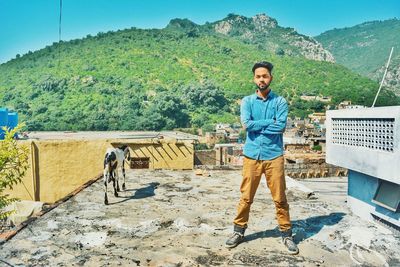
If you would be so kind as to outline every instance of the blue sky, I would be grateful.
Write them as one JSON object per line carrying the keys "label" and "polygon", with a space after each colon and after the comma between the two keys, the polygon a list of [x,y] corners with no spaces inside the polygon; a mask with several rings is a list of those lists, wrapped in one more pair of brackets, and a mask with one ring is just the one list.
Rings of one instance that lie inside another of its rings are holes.
{"label": "blue sky", "polygon": [[[98,32],[134,27],[141,28],[164,28],[172,18],[187,18],[199,24],[210,22],[224,18],[229,13],[233,13],[248,16],[264,13],[278,20],[279,25],[286,27],[292,27],[302,34],[313,36],[330,29],[352,26],[366,21],[377,20],[383,20],[396,17],[400,19],[400,0],[392,0],[279,0],[203,0],[199,1],[187,0],[63,0],[62,39],[67,40],[84,37],[88,34],[94,35]],[[58,41],[59,0],[0,0],[0,63],[4,63],[19,54],[37,50]]]}

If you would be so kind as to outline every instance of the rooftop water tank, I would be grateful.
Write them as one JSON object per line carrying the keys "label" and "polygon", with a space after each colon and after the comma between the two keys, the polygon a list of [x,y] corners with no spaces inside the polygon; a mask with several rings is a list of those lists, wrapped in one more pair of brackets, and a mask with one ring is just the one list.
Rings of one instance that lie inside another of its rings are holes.
{"label": "rooftop water tank", "polygon": [[4,130],[2,129],[4,126],[8,126],[8,109],[6,108],[0,108],[0,140],[3,140],[4,138]]}
{"label": "rooftop water tank", "polygon": [[9,112],[8,115],[8,128],[13,129],[18,125],[18,114],[15,112]]}

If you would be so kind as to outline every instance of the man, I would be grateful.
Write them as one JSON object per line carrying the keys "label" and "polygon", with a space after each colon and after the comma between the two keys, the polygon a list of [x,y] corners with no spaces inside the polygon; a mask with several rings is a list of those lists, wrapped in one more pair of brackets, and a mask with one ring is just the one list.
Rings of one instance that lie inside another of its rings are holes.
{"label": "man", "polygon": [[271,91],[270,86],[273,79],[272,73],[273,65],[268,62],[259,62],[254,65],[252,69],[254,76],[254,81],[257,87],[255,94],[244,97],[241,104],[241,121],[246,131],[246,140],[244,148],[243,177],[240,189],[241,195],[236,218],[234,220],[234,231],[232,235],[226,242],[226,247],[232,248],[238,245],[244,239],[244,233],[248,223],[250,208],[263,173],[265,175],[276,209],[276,215],[282,237],[282,241],[290,254],[297,254],[299,251],[293,240],[289,212],[289,206],[287,202],[285,191],[286,187],[284,172],[283,143],[283,135],[286,125],[288,110],[288,106],[285,99]]}

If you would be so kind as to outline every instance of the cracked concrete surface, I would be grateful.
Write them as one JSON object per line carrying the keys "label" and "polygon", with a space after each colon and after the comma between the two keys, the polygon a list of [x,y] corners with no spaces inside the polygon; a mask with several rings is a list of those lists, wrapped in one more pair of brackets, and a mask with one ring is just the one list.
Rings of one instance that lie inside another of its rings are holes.
{"label": "cracked concrete surface", "polygon": [[108,206],[103,205],[103,187],[100,180],[30,224],[9,241],[0,246],[0,264],[16,266],[212,266],[216,265],[245,266],[393,266],[400,266],[400,235],[380,225],[366,222],[350,214],[345,204],[347,185],[346,178],[320,178],[300,181],[315,192],[317,197],[307,199],[304,193],[294,190],[288,191],[295,240],[299,244],[300,254],[296,256],[286,254],[276,227],[274,206],[264,180],[258,190],[251,212],[249,225],[244,242],[234,249],[225,249],[224,243],[231,232],[239,196],[241,171],[212,171],[210,177],[196,176],[194,171],[172,171],[128,170],[127,175],[127,189],[116,198],[110,193]]}

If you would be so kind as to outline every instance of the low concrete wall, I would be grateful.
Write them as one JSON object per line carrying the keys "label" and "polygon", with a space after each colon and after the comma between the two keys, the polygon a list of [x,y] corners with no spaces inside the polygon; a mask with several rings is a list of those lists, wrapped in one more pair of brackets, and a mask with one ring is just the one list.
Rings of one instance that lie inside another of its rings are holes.
{"label": "low concrete wall", "polygon": [[30,149],[29,161],[30,165],[25,176],[20,184],[16,185],[12,190],[5,191],[12,197],[16,197],[23,200],[30,200],[53,203],[69,194],[79,187],[97,176],[102,174],[104,156],[107,148],[124,144],[129,145],[132,157],[138,156],[150,158],[150,169],[193,169],[194,156],[193,149],[193,144],[190,142],[176,142],[169,140],[164,140],[155,142],[147,140],[117,139],[92,139],[90,140],[54,140],[20,141],[22,145],[28,145]]}
{"label": "low concrete wall", "polygon": [[103,166],[104,154],[107,148],[112,146],[103,140],[94,140],[92,141],[49,141],[35,142],[38,156],[37,160],[38,176],[34,178],[39,181],[37,183],[39,186],[35,189],[40,192],[38,201],[47,202],[54,202],[64,197],[89,180],[102,173]]}
{"label": "low concrete wall", "polygon": [[316,178],[321,177],[342,176],[347,176],[347,169],[339,167],[324,163],[285,163],[285,170],[286,174],[292,178]]}
{"label": "low concrete wall", "polygon": [[194,162],[195,165],[216,165],[216,151],[214,150],[197,150],[199,151],[195,151],[195,155]]}
{"label": "low concrete wall", "polygon": [[58,140],[43,140],[39,141],[29,141],[30,153],[29,161],[30,166],[22,182],[9,191],[10,195],[25,200],[30,200],[53,203],[67,195],[88,181],[102,173],[104,156],[105,151],[108,147],[112,147],[110,143],[105,140],[70,140],[66,141]]}

